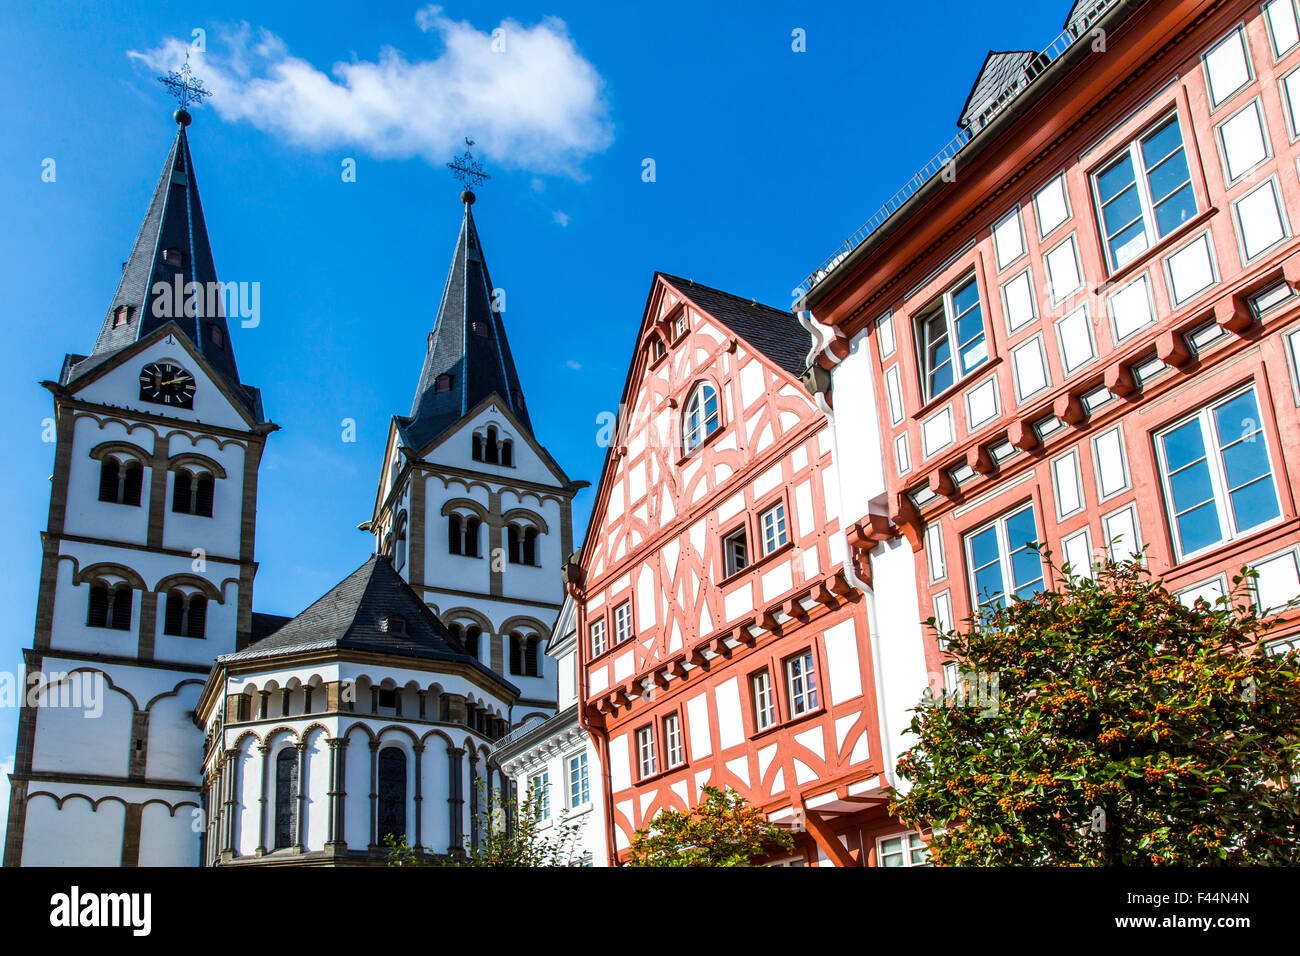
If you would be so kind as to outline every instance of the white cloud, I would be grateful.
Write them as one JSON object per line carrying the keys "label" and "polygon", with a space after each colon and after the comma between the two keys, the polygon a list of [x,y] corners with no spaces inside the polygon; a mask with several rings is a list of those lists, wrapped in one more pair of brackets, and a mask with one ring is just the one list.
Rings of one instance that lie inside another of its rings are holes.
{"label": "white cloud", "polygon": [[567,227],[570,221],[570,217],[562,211],[556,210],[553,214],[553,221],[562,227]]}
{"label": "white cloud", "polygon": [[575,360],[570,359],[566,361],[566,365],[569,369],[574,370],[581,370],[582,364]]}
{"label": "white cloud", "polygon": [[[446,162],[461,150],[466,135],[474,139],[479,156],[498,166],[581,178],[581,160],[608,147],[614,138],[600,75],[578,50],[563,21],[550,16],[529,27],[507,18],[495,28],[482,32],[468,22],[449,19],[438,6],[426,6],[415,15],[419,29],[438,38],[443,50],[432,59],[411,59],[392,46],[381,49],[376,61],[336,62],[328,74],[291,52],[282,38],[244,23],[223,33],[209,31],[207,53],[191,52],[191,67],[213,94],[209,104],[225,121],[244,122],[296,144],[315,149],[354,149],[381,158],[421,157],[432,163]],[[178,67],[185,59],[188,43],[173,36],[149,52],[129,51],[128,55],[158,72]]]}

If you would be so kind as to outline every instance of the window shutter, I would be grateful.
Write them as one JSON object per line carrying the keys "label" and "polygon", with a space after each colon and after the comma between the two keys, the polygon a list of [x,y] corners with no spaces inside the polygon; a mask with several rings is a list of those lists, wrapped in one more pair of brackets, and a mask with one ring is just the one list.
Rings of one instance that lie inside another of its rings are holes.
{"label": "window shutter", "polygon": [[120,464],[115,458],[105,457],[101,463],[101,469],[99,499],[101,501],[116,503],[117,499]]}
{"label": "window shutter", "polygon": [[131,626],[133,594],[131,587],[124,584],[118,586],[114,589],[110,603],[110,628],[121,630],[129,630]]}
{"label": "window shutter", "polygon": [[206,610],[208,601],[206,597],[196,593],[189,599],[189,610],[186,636],[193,638],[201,638],[205,637]]}
{"label": "window shutter", "polygon": [[213,513],[214,485],[214,478],[209,475],[201,475],[197,480],[197,487],[195,497],[195,514],[207,517],[211,517]]}
{"label": "window shutter", "polygon": [[181,636],[183,632],[184,610],[184,597],[179,591],[169,591],[166,595],[164,622],[164,634],[174,636]]}
{"label": "window shutter", "polygon": [[88,626],[95,627],[108,627],[108,588],[101,584],[94,584],[90,586],[88,616]]}
{"label": "window shutter", "polygon": [[186,471],[175,471],[174,476],[174,484],[172,510],[175,513],[187,514],[191,513],[192,476]]}
{"label": "window shutter", "polygon": [[125,479],[123,485],[123,499],[122,503],[135,506],[139,506],[141,498],[143,467],[138,461],[130,461],[126,465]]}

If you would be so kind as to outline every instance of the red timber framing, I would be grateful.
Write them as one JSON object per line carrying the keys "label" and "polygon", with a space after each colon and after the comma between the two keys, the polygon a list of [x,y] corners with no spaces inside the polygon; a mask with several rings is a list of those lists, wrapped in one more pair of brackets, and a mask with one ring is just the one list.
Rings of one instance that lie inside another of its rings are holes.
{"label": "red timber framing", "polygon": [[[1300,174],[1300,42],[1291,42],[1296,6],[1245,0],[1149,0],[1139,4],[1113,4],[1100,21],[1105,42],[1055,63],[958,155],[955,180],[937,179],[810,291],[806,308],[841,341],[864,342],[873,383],[883,444],[890,514],[914,549],[920,619],[962,620],[975,605],[973,536],[1030,506],[1037,539],[1080,570],[1096,555],[1147,548],[1147,565],[1187,600],[1217,598],[1244,566],[1260,570],[1257,603],[1274,611],[1300,592],[1300,524],[1294,482],[1300,463]],[[931,396],[926,381],[922,321],[970,279],[978,292],[986,357],[976,354],[969,372]],[[1103,226],[1101,209],[1118,190],[1109,174],[1137,162],[1146,239]],[[1185,190],[1162,224],[1152,209],[1167,184],[1146,175],[1178,140],[1186,166],[1170,183]],[[1170,475],[1182,467],[1199,477],[1214,506],[1192,515],[1187,494],[1177,501]],[[1282,609],[1269,640],[1296,641],[1300,614]],[[931,638],[925,651],[931,676],[941,672],[944,656]],[[1171,445],[1166,436],[1187,425],[1181,436],[1206,454]],[[844,348],[820,354],[822,368],[838,368]],[[1238,493],[1251,480],[1254,498]]]}
{"label": "red timber framing", "polygon": [[[885,812],[875,687],[864,600],[845,579],[839,523],[827,503],[836,482],[827,423],[796,375],[812,343],[790,315],[659,274],[651,289],[622,403],[619,427],[611,439],[586,543],[566,575],[578,605],[582,718],[601,754],[611,863],[623,858],[635,829],[646,827],[661,809],[693,807],[704,784],[733,789],[797,833],[797,859],[827,865],[866,865],[878,836],[904,830]],[[736,332],[744,317],[767,324],[761,348]]]}

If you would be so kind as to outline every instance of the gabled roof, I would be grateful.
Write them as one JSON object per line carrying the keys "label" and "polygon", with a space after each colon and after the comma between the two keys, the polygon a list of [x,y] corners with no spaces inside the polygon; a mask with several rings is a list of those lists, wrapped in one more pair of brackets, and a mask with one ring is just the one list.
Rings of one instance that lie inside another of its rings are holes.
{"label": "gabled roof", "polygon": [[[393,568],[387,555],[372,555],[366,562],[301,613],[280,626],[268,616],[254,620],[254,637],[260,629],[267,634],[240,651],[217,658],[222,664],[322,650],[357,650],[471,665],[495,681],[519,691],[466,652],[457,638],[448,630]],[[404,633],[387,628],[383,622],[394,614],[406,619]]]}
{"label": "gabled roof", "polygon": [[1040,55],[1030,51],[1017,51],[1001,52],[989,51],[959,115],[958,125],[973,133],[978,131],[984,124],[980,116],[1006,93],[1028,83],[1030,77],[1025,69]]}
{"label": "gabled roof", "polygon": [[[403,443],[412,448],[423,448],[494,392],[530,433],[531,426],[500,312],[493,309],[493,287],[471,211],[472,194],[465,203],[463,220],[411,410],[410,419],[402,425]],[[440,393],[436,387],[439,376],[451,375],[451,388]],[[474,333],[475,322],[488,330],[488,336]]]}
{"label": "gabled roof", "polygon": [[[172,291],[193,282],[200,292],[194,298],[206,305],[209,290],[218,282],[185,127],[179,124],[176,134],[94,346],[89,356],[68,356],[60,382],[67,385],[118,352],[171,322],[194,344],[209,366],[229,383],[237,397],[251,410],[257,401],[241,384],[228,327],[219,304],[214,315],[184,315],[184,298],[179,309]],[[116,313],[121,305],[131,309],[126,324],[117,324]],[[164,251],[178,250],[180,263],[168,262]],[[214,342],[209,325],[220,329],[220,346]]]}
{"label": "gabled roof", "polygon": [[806,369],[812,338],[791,312],[781,310],[670,274],[655,272],[681,294],[795,377],[799,377]]}

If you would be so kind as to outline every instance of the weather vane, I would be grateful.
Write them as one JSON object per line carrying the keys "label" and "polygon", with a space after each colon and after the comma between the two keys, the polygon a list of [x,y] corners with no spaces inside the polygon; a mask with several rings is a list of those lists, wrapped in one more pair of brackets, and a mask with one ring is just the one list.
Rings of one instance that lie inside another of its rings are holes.
{"label": "weather vane", "polygon": [[180,125],[188,125],[190,118],[187,107],[191,104],[199,104],[211,94],[193,74],[189,65],[189,55],[187,51],[185,62],[179,70],[169,70],[166,75],[158,76],[157,79],[177,101],[178,107],[175,116]]}
{"label": "weather vane", "polygon": [[446,164],[448,168],[452,170],[453,176],[465,186],[465,191],[462,195],[463,200],[468,195],[467,202],[473,202],[472,188],[479,186],[490,177],[475,159],[470,148],[476,143],[467,137],[465,141],[467,150],[453,161]]}

